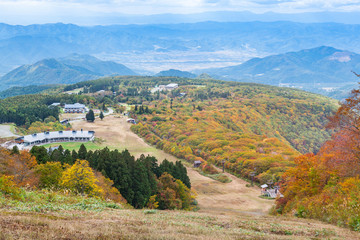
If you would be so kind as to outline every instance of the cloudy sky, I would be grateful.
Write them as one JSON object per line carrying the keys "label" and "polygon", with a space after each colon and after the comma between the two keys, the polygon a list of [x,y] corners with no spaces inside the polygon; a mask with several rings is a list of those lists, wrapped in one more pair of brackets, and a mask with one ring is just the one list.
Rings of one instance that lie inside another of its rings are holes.
{"label": "cloudy sky", "polygon": [[12,24],[18,24],[49,23],[53,22],[76,23],[80,24],[84,22],[91,24],[100,24],[106,18],[130,14],[141,15],[148,15],[166,13],[176,13],[180,14],[197,13],[209,11],[250,11],[256,13],[262,13],[270,11],[284,13],[314,12],[319,11],[356,12],[360,12],[360,0],[258,0],[0,0],[0,22]]}

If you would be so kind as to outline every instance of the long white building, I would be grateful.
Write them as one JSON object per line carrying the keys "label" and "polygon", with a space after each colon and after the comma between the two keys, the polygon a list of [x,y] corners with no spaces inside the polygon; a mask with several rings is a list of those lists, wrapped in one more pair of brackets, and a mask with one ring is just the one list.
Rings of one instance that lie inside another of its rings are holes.
{"label": "long white building", "polygon": [[39,145],[50,143],[61,142],[85,142],[94,140],[95,135],[95,131],[77,131],[73,130],[75,131],[59,131],[49,132],[37,133],[20,137],[16,139],[15,140],[16,143],[26,146]]}
{"label": "long white building", "polygon": [[85,113],[86,109],[84,104],[76,103],[74,104],[65,104],[64,111],[66,113]]}

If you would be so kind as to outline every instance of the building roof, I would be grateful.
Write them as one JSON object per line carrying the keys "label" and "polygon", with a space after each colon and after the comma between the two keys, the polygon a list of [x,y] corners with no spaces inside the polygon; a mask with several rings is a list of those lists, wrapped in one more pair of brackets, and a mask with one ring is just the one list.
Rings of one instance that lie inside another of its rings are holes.
{"label": "building roof", "polygon": [[174,83],[169,83],[171,84],[166,85],[166,87],[170,87],[170,88],[174,87],[178,87],[178,84]]}
{"label": "building roof", "polygon": [[65,109],[68,108],[85,108],[85,105],[84,104],[76,103],[74,104],[65,104]]}
{"label": "building roof", "polygon": [[73,137],[82,138],[90,138],[94,136],[95,132],[93,131],[56,131],[54,132],[46,132],[33,134],[24,136],[17,139],[18,140],[22,140],[25,142],[29,142],[42,141],[46,139],[63,138],[69,138]]}
{"label": "building roof", "polygon": [[55,150],[59,149],[59,146],[55,146],[53,147],[49,147],[47,150],[48,153],[53,152]]}

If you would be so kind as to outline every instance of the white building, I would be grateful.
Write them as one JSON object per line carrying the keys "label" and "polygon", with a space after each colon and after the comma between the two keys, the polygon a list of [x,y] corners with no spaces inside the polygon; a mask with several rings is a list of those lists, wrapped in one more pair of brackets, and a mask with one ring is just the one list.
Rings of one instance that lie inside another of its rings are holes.
{"label": "white building", "polygon": [[76,103],[74,104],[65,104],[64,111],[66,113],[85,113],[86,109],[84,104]]}
{"label": "white building", "polygon": [[175,89],[179,87],[178,84],[174,83],[171,83],[167,85],[159,85],[157,88],[157,86],[150,91],[153,93],[159,91],[170,91]]}
{"label": "white building", "polygon": [[85,142],[94,140],[95,135],[95,131],[78,131],[72,130],[74,131],[59,131],[49,132],[37,133],[20,137],[16,139],[15,140],[16,143],[26,146],[40,145],[43,144],[58,142]]}
{"label": "white building", "polygon": [[178,84],[174,83],[171,83],[165,86],[166,91],[167,90],[172,90],[178,88]]}

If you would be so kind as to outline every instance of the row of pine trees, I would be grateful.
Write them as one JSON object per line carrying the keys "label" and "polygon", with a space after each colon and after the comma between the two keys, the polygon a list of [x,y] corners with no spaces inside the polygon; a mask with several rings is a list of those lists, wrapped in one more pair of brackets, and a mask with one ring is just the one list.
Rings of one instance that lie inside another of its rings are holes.
{"label": "row of pine trees", "polygon": [[[88,161],[91,168],[100,172],[106,177],[110,179],[114,182],[114,187],[119,190],[121,194],[127,201],[130,204],[136,208],[144,208],[149,202],[150,197],[158,194],[159,178],[165,173],[170,174],[174,181],[178,180],[189,189],[191,188],[190,180],[187,174],[187,170],[179,160],[175,164],[165,159],[159,165],[156,158],[152,156],[146,156],[142,155],[137,159],[126,150],[121,152],[117,150],[109,150],[107,147],[101,150],[87,151],[86,147],[82,144],[78,151],[74,151],[64,150],[61,145],[58,149],[49,150],[41,146],[34,146],[29,153],[36,157],[38,164],[44,164],[48,162],[59,162],[65,164],[73,165],[77,159],[83,159]],[[160,204],[159,208],[167,208]]]}

